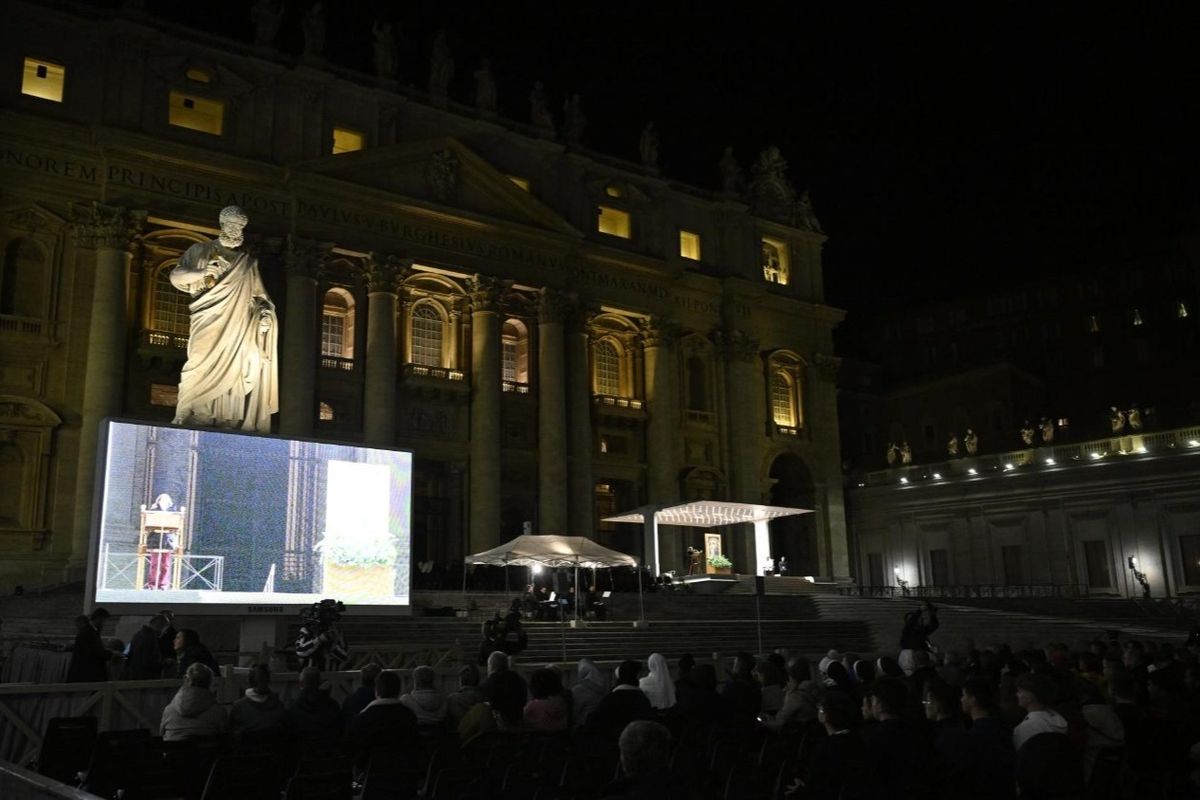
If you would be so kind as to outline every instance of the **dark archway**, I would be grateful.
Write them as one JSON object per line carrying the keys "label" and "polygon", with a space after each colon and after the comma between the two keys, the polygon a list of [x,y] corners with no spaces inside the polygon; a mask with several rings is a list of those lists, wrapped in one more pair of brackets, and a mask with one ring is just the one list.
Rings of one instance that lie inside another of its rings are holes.
{"label": "dark archway", "polygon": [[[816,538],[815,513],[774,519],[770,524],[771,556],[777,560],[782,556],[787,558],[789,575],[819,575],[820,569]],[[778,456],[772,464],[769,475],[775,482],[771,491],[770,504],[777,506],[811,509],[815,508],[815,492],[811,474],[807,466],[799,456],[791,453],[785,453]]]}

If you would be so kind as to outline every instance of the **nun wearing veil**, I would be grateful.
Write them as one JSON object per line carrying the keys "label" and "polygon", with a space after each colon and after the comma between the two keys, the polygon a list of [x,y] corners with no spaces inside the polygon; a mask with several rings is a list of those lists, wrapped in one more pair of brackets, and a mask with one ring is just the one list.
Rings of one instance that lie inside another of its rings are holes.
{"label": "nun wearing veil", "polygon": [[661,653],[653,653],[648,659],[649,675],[640,679],[639,687],[646,695],[654,709],[659,710],[671,709],[676,703],[676,696],[674,682],[670,673],[668,662]]}

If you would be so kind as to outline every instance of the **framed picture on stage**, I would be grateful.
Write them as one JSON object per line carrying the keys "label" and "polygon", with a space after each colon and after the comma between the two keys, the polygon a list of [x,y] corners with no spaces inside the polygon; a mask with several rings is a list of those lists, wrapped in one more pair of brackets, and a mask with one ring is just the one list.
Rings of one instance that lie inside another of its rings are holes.
{"label": "framed picture on stage", "polygon": [[718,555],[722,555],[722,537],[720,533],[704,533],[706,559]]}

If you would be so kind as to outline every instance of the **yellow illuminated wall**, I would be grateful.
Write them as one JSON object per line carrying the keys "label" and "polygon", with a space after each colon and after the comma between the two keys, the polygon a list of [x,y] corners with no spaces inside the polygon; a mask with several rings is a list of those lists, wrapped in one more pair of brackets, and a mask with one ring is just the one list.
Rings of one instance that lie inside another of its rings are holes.
{"label": "yellow illuminated wall", "polygon": [[364,147],[364,137],[362,133],[347,128],[335,127],[333,130],[333,138],[332,153],[337,154],[362,150]]}
{"label": "yellow illuminated wall", "polygon": [[223,120],[224,106],[222,102],[175,90],[171,90],[169,100],[169,124],[220,136],[223,130]]}
{"label": "yellow illuminated wall", "polygon": [[54,102],[62,102],[65,79],[65,70],[63,66],[42,60],[27,57],[24,61],[23,79],[21,93]]}

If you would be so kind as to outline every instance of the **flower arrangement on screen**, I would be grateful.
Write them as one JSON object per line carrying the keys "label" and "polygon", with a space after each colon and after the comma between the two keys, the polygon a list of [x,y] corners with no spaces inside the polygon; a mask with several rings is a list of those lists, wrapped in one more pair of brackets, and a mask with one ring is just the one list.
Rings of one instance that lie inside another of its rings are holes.
{"label": "flower arrangement on screen", "polygon": [[714,554],[716,555],[709,556],[707,560],[708,564],[716,568],[732,568],[732,562],[724,556],[720,554]]}
{"label": "flower arrangement on screen", "polygon": [[321,541],[316,544],[314,549],[321,554],[326,562],[348,566],[388,566],[394,564],[396,553],[395,539],[385,531],[369,534],[360,531],[352,532],[343,531],[335,532],[325,531],[322,535]]}

